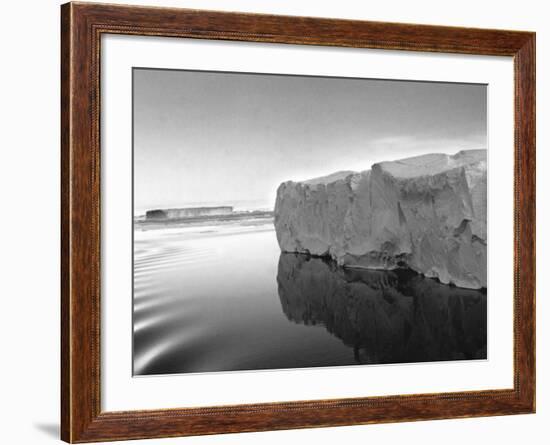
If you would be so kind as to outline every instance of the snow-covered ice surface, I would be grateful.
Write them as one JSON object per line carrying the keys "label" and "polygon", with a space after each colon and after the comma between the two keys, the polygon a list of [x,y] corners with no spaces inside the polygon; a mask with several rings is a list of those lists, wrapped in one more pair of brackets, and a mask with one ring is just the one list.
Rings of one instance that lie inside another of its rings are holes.
{"label": "snow-covered ice surface", "polygon": [[466,150],[451,156],[444,154],[430,154],[394,161],[374,164],[370,170],[361,172],[338,172],[325,177],[301,182],[287,181],[278,187],[275,209],[275,225],[278,242],[282,251],[304,253],[319,256],[329,256],[343,266],[381,269],[410,268],[429,277],[464,288],[481,288],[487,286],[486,260],[487,256],[487,232],[486,228],[487,182],[486,150]]}

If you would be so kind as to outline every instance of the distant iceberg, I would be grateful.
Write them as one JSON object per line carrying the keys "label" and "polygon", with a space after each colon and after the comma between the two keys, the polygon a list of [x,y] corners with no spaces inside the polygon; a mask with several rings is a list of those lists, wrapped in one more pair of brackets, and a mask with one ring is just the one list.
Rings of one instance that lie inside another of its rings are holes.
{"label": "distant iceberg", "polygon": [[146,220],[166,220],[188,218],[206,216],[229,215],[233,213],[233,207],[229,206],[217,206],[215,207],[212,206],[208,207],[193,207],[150,210],[146,212]]}

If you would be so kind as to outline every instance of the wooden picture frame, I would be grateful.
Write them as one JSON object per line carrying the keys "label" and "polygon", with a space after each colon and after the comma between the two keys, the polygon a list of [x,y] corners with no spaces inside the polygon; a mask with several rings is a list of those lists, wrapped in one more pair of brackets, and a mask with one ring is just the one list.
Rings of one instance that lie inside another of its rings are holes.
{"label": "wooden picture frame", "polygon": [[[316,427],[529,413],[535,412],[535,33],[525,32],[281,16],[84,3],[68,3],[61,6],[61,234],[61,438],[70,443]],[[117,34],[258,42],[506,56],[513,56],[515,75],[514,319],[514,389],[272,403],[196,408],[102,413],[100,399],[100,304],[100,109],[100,39],[103,34]]]}

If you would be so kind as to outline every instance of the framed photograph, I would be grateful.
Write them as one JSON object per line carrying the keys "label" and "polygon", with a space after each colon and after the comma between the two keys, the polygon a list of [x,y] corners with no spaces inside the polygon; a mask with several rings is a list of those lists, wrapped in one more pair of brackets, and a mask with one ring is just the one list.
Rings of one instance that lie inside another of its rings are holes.
{"label": "framed photograph", "polygon": [[70,443],[527,413],[535,412],[535,34],[524,32],[69,2],[61,7],[62,317],[61,438]]}

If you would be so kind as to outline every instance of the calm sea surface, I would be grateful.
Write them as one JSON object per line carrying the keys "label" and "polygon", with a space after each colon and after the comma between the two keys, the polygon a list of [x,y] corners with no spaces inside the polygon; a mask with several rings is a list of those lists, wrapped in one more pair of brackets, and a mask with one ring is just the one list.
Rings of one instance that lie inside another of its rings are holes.
{"label": "calm sea surface", "polygon": [[255,221],[225,224],[167,228],[161,230],[135,231],[134,258],[134,375],[140,375],[373,364],[475,359],[486,359],[486,293],[479,291],[453,288],[408,272],[344,270],[325,260],[300,255],[280,253],[272,223]]}

